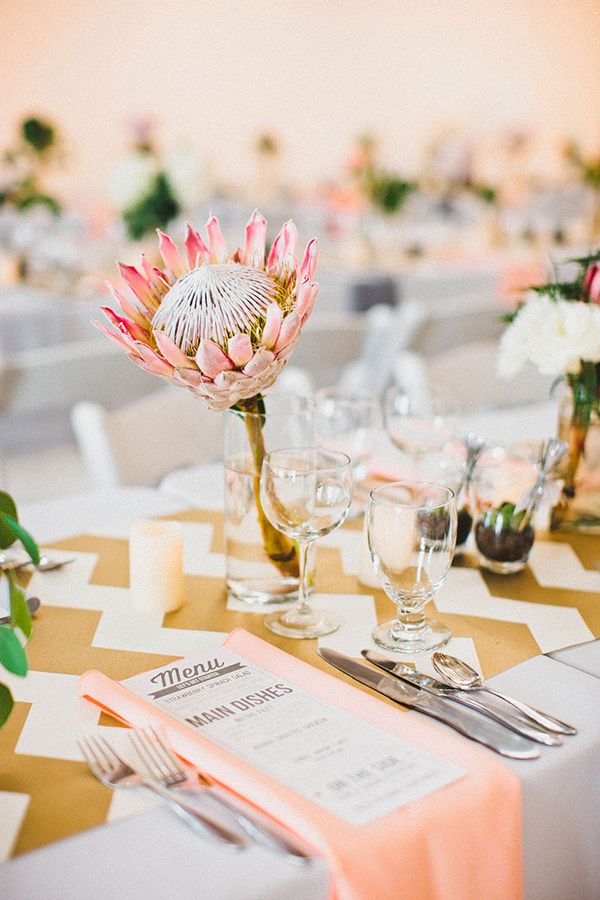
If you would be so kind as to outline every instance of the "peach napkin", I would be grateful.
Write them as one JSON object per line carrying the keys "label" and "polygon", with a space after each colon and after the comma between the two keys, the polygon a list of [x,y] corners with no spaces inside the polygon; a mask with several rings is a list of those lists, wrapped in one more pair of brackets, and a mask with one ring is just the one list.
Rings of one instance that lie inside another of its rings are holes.
{"label": "peach napkin", "polygon": [[352,825],[236,758],[99,672],[90,670],[81,677],[81,695],[119,718],[137,727],[157,726],[175,751],[183,758],[311,843],[329,860],[333,875],[332,897],[342,900],[387,900],[401,896],[442,900],[517,900],[522,896],[520,784],[518,778],[491,753],[426,722],[419,716],[401,714],[399,710],[295,658],[239,628],[228,636],[223,645],[250,661],[298,685],[315,696],[468,770],[464,777],[427,796],[361,826]]}

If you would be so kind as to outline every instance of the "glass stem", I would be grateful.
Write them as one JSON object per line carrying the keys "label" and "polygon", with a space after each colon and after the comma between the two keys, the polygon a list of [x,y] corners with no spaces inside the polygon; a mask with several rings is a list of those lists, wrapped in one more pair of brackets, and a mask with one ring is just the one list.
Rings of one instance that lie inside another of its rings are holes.
{"label": "glass stem", "polygon": [[397,608],[397,619],[392,626],[391,629],[393,636],[403,640],[412,636],[416,637],[422,633],[427,627],[424,612],[425,602],[416,607],[403,607],[400,603]]}
{"label": "glass stem", "polygon": [[299,570],[298,593],[298,600],[293,613],[302,615],[311,613],[311,609],[307,599],[308,593],[307,577],[308,573],[308,568],[307,564],[308,556],[312,542],[298,539],[297,542],[299,553]]}

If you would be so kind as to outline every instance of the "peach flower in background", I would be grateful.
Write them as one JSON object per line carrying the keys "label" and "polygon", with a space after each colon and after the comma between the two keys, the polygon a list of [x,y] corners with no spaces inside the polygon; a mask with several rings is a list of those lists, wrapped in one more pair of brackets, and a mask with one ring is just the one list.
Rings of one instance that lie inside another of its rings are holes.
{"label": "peach flower in background", "polygon": [[119,264],[124,290],[108,285],[123,315],[107,306],[101,308],[113,329],[95,320],[93,324],[125,351],[133,362],[145,370],[196,393],[213,409],[224,409],[254,397],[270,387],[286,363],[315,304],[319,286],[313,280],[317,257],[317,239],[310,240],[300,265],[297,256],[297,229],[292,221],[285,223],[276,237],[265,262],[266,219],[256,210],[246,226],[244,247],[229,255],[217,218],[211,215],[206,227],[206,240],[188,225],[183,255],[169,236],[159,231],[159,246],[165,269],[154,267],[143,257],[141,267]]}

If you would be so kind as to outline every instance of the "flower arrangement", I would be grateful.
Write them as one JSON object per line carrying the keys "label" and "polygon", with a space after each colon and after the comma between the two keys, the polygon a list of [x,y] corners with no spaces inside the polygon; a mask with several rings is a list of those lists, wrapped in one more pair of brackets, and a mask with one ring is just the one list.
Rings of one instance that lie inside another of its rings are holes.
{"label": "flower arrangement", "polygon": [[[564,482],[563,496],[555,521],[559,520],[561,505],[565,508],[575,495],[576,490],[591,485],[597,479],[592,470],[600,465],[595,445],[590,436],[596,430],[600,412],[600,250],[592,255],[572,260],[578,267],[577,276],[570,282],[554,282],[530,289],[515,314],[509,317],[509,325],[501,340],[498,359],[498,371],[501,376],[512,377],[522,369],[526,362],[532,362],[541,373],[556,376],[556,384],[564,380],[570,390],[570,405],[561,436],[571,445],[568,460],[563,470]],[[581,519],[581,526],[597,519],[600,524],[600,496],[593,499]]]}
{"label": "flower arrangement", "polygon": [[59,141],[55,125],[38,117],[29,117],[20,122],[17,142],[4,153],[4,160],[14,172],[14,177],[6,184],[0,188],[0,207],[4,204],[13,206],[21,212],[37,206],[44,207],[54,215],[61,213],[61,206],[58,200],[46,191],[42,184],[44,173],[49,164],[56,159],[59,149]]}
{"label": "flower arrangement", "polygon": [[365,134],[359,137],[346,164],[346,168],[365,200],[375,209],[387,216],[392,216],[400,212],[410,194],[416,190],[417,186],[414,182],[406,180],[380,166],[377,160],[377,145],[373,135]]}
{"label": "flower arrangement", "polygon": [[[28,660],[16,630],[20,631],[24,638],[29,638],[32,631],[31,619],[23,590],[16,581],[14,571],[8,569],[5,573],[0,568],[0,579],[4,573],[9,584],[10,610],[10,622],[0,625],[0,665],[13,674],[24,677],[28,670]],[[38,546],[32,537],[19,523],[16,507],[12,498],[6,492],[0,492],[0,550],[5,550],[19,539],[34,565],[38,563],[40,559]],[[13,699],[9,688],[0,682],[0,727],[5,723],[13,707]]]}
{"label": "flower arrangement", "polygon": [[164,229],[181,213],[184,206],[197,200],[199,189],[197,162],[194,156],[182,148],[164,154],[160,152],[154,136],[154,123],[150,119],[142,118],[132,121],[133,139],[129,154],[119,162],[112,174],[108,190],[113,201],[119,208],[129,239],[139,241],[159,228]]}
{"label": "flower arrangement", "polygon": [[[206,226],[206,238],[188,225],[183,256],[171,238],[159,230],[159,248],[165,268],[159,269],[143,257],[141,267],[119,264],[124,289],[109,285],[113,298],[121,308],[123,316],[108,306],[101,308],[112,329],[97,321],[93,322],[139,367],[195,394],[214,410],[234,409],[262,415],[264,411],[262,393],[272,385],[286,363],[315,304],[319,287],[313,279],[317,260],[317,239],[309,241],[301,264],[297,257],[297,229],[291,220],[285,223],[275,238],[265,260],[267,222],[257,209],[247,223],[244,246],[229,254],[217,218],[211,215]],[[260,506],[258,479],[264,451],[260,427],[252,427],[248,436],[255,464],[255,497],[266,553],[283,570],[297,569],[296,545],[270,525]]]}

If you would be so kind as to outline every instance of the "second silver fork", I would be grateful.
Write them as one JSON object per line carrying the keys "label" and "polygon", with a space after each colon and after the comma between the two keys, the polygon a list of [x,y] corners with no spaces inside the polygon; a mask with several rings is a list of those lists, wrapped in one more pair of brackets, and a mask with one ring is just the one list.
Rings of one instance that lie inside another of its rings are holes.
{"label": "second silver fork", "polygon": [[172,788],[201,790],[207,793],[235,822],[240,829],[257,844],[272,852],[289,857],[291,861],[304,863],[310,860],[312,855],[306,848],[286,835],[283,829],[269,822],[259,822],[245,814],[216,787],[211,787],[209,782],[192,770],[186,770],[154,729],[150,729],[150,733],[137,729],[129,735],[138,754],[143,761],[152,777],[161,783],[167,789]]}
{"label": "second silver fork", "polygon": [[88,735],[77,742],[92,773],[106,786],[113,789],[142,786],[161,796],[185,823],[196,832],[217,842],[228,849],[242,850],[248,844],[240,835],[236,834],[230,829],[211,819],[173,795],[163,784],[139,772],[120,756],[112,746],[101,736]]}

